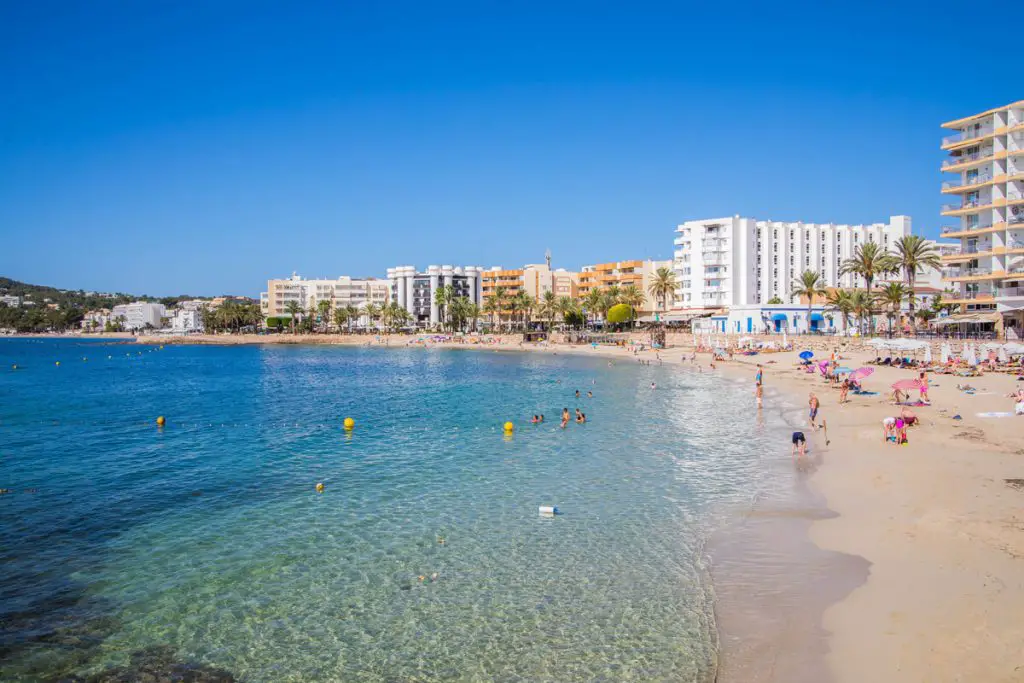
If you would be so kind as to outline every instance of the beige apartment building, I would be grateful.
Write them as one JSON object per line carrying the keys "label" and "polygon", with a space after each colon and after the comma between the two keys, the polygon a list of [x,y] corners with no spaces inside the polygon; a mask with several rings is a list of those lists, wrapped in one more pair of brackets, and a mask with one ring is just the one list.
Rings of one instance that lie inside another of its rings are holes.
{"label": "beige apartment building", "polygon": [[[266,317],[288,317],[288,302],[295,302],[303,312],[307,312],[321,301],[330,301],[332,314],[335,309],[351,306],[361,310],[368,302],[380,307],[388,302],[390,289],[388,281],[376,279],[356,279],[346,276],[342,276],[336,279],[304,279],[294,273],[290,278],[267,280],[267,291],[260,294],[261,310]],[[363,316],[358,323],[364,325],[369,323]]]}
{"label": "beige apartment building", "polygon": [[961,239],[960,253],[942,257],[949,271],[945,280],[959,292],[949,303],[959,303],[964,313],[997,314],[1009,337],[1020,338],[1024,323],[1024,100],[941,124],[957,133],[942,139],[942,149],[950,154],[942,165],[942,171],[953,175],[952,179],[943,183],[942,192],[955,201],[943,206],[942,215],[950,219],[950,224],[942,228],[943,237]]}
{"label": "beige apartment building", "polygon": [[552,270],[548,264],[530,264],[518,269],[505,269],[497,265],[482,272],[482,294],[484,302],[490,297],[498,286],[503,287],[510,298],[521,291],[525,291],[533,300],[541,300],[547,292],[554,292],[556,296],[576,297],[576,282],[578,274],[561,269]]}
{"label": "beige apartment building", "polygon": [[[642,291],[646,299],[645,304],[638,309],[639,315],[648,315],[654,312],[658,303],[649,293],[649,287],[658,268],[672,268],[672,261],[632,260],[631,261],[613,262],[584,266],[578,276],[577,295],[582,298],[595,288],[603,289],[611,286],[624,287],[628,285],[634,285]],[[672,308],[673,301],[669,300],[666,304],[666,309]]]}

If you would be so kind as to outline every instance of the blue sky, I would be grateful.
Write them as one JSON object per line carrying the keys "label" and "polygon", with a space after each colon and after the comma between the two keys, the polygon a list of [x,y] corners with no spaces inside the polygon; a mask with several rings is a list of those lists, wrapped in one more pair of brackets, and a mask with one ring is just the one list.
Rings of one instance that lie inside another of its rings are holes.
{"label": "blue sky", "polygon": [[[513,267],[540,260],[550,247],[557,267],[628,258],[669,258],[675,224],[693,218],[739,214],[779,220],[870,222],[909,213],[917,231],[934,237],[940,224],[940,122],[1024,98],[1021,80],[1008,77],[1013,41],[976,38],[974,58],[953,33],[969,7],[961,3],[718,3],[280,2],[81,1],[1,4],[0,14],[0,275],[62,287],[158,294],[257,294],[270,276],[376,275],[393,265],[447,263]],[[979,59],[1007,67],[982,69]]]}

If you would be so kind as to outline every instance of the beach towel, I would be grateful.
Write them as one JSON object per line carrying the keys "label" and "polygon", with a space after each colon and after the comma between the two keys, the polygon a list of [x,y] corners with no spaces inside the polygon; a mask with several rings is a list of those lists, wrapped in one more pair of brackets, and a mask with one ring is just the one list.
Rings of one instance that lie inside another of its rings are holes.
{"label": "beach towel", "polygon": [[976,414],[978,417],[987,418],[994,418],[1011,417],[1015,414],[1011,412],[1004,412],[994,411],[992,412],[980,412]]}

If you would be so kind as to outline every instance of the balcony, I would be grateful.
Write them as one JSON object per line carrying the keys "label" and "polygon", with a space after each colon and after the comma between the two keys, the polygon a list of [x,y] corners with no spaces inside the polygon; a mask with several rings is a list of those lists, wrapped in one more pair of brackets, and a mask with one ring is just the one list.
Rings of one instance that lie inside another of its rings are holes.
{"label": "balcony", "polygon": [[1007,298],[1013,298],[1024,297],[1024,287],[1011,287],[1009,288],[1003,288],[996,290],[996,298],[1002,299]]}
{"label": "balcony", "polygon": [[954,192],[962,189],[982,185],[993,181],[993,177],[989,174],[979,174],[978,176],[972,177],[965,180],[947,181],[942,184],[942,192]]}
{"label": "balcony", "polygon": [[996,130],[991,126],[986,126],[985,128],[966,132],[962,132],[947,136],[942,139],[942,148],[963,142],[973,140],[984,138],[993,135]]}
{"label": "balcony", "polygon": [[977,152],[969,154],[964,154],[944,160],[942,164],[942,169],[946,169],[957,166],[996,158],[996,154],[992,148],[981,152]]}

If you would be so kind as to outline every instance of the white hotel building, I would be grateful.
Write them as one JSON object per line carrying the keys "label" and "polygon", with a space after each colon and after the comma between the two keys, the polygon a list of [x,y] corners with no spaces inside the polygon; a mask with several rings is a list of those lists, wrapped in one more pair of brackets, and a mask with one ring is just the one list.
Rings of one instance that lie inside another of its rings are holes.
{"label": "white hotel building", "polygon": [[684,311],[715,310],[728,307],[765,304],[776,296],[787,304],[791,302],[792,282],[808,269],[821,273],[825,287],[864,287],[862,279],[850,274],[840,276],[839,272],[843,262],[852,257],[858,245],[868,242],[877,242],[890,252],[897,240],[911,233],[911,219],[907,216],[894,216],[886,223],[859,225],[766,221],[736,216],[689,221],[677,226],[673,266],[679,286],[676,298],[676,309]]}
{"label": "white hotel building", "polygon": [[1024,100],[942,124],[943,128],[957,131],[942,141],[942,149],[950,153],[941,170],[954,175],[942,184],[942,192],[954,200],[943,207],[942,214],[951,223],[941,229],[944,237],[961,239],[961,255],[943,259],[953,267],[946,280],[960,292],[949,301],[961,304],[964,313],[987,316],[1002,323],[1009,338],[1021,338],[1024,330]]}
{"label": "white hotel building", "polygon": [[[320,301],[330,301],[332,313],[339,308],[351,306],[361,310],[369,303],[379,306],[387,303],[389,287],[387,281],[372,278],[360,279],[343,276],[336,279],[304,279],[294,273],[290,278],[268,280],[267,291],[261,293],[261,312],[268,317],[289,317],[288,304],[293,301],[298,305],[302,316],[309,315],[309,311],[316,308]],[[360,325],[368,324],[367,316],[361,316]]]}
{"label": "white hotel building", "polygon": [[415,325],[420,326],[437,326],[440,322],[440,312],[434,298],[436,292],[441,285],[449,285],[454,288],[456,297],[465,297],[479,305],[483,305],[482,286],[483,267],[473,266],[430,265],[425,272],[418,272],[414,266],[400,266],[387,269],[387,277],[390,284],[391,299],[411,314]]}

